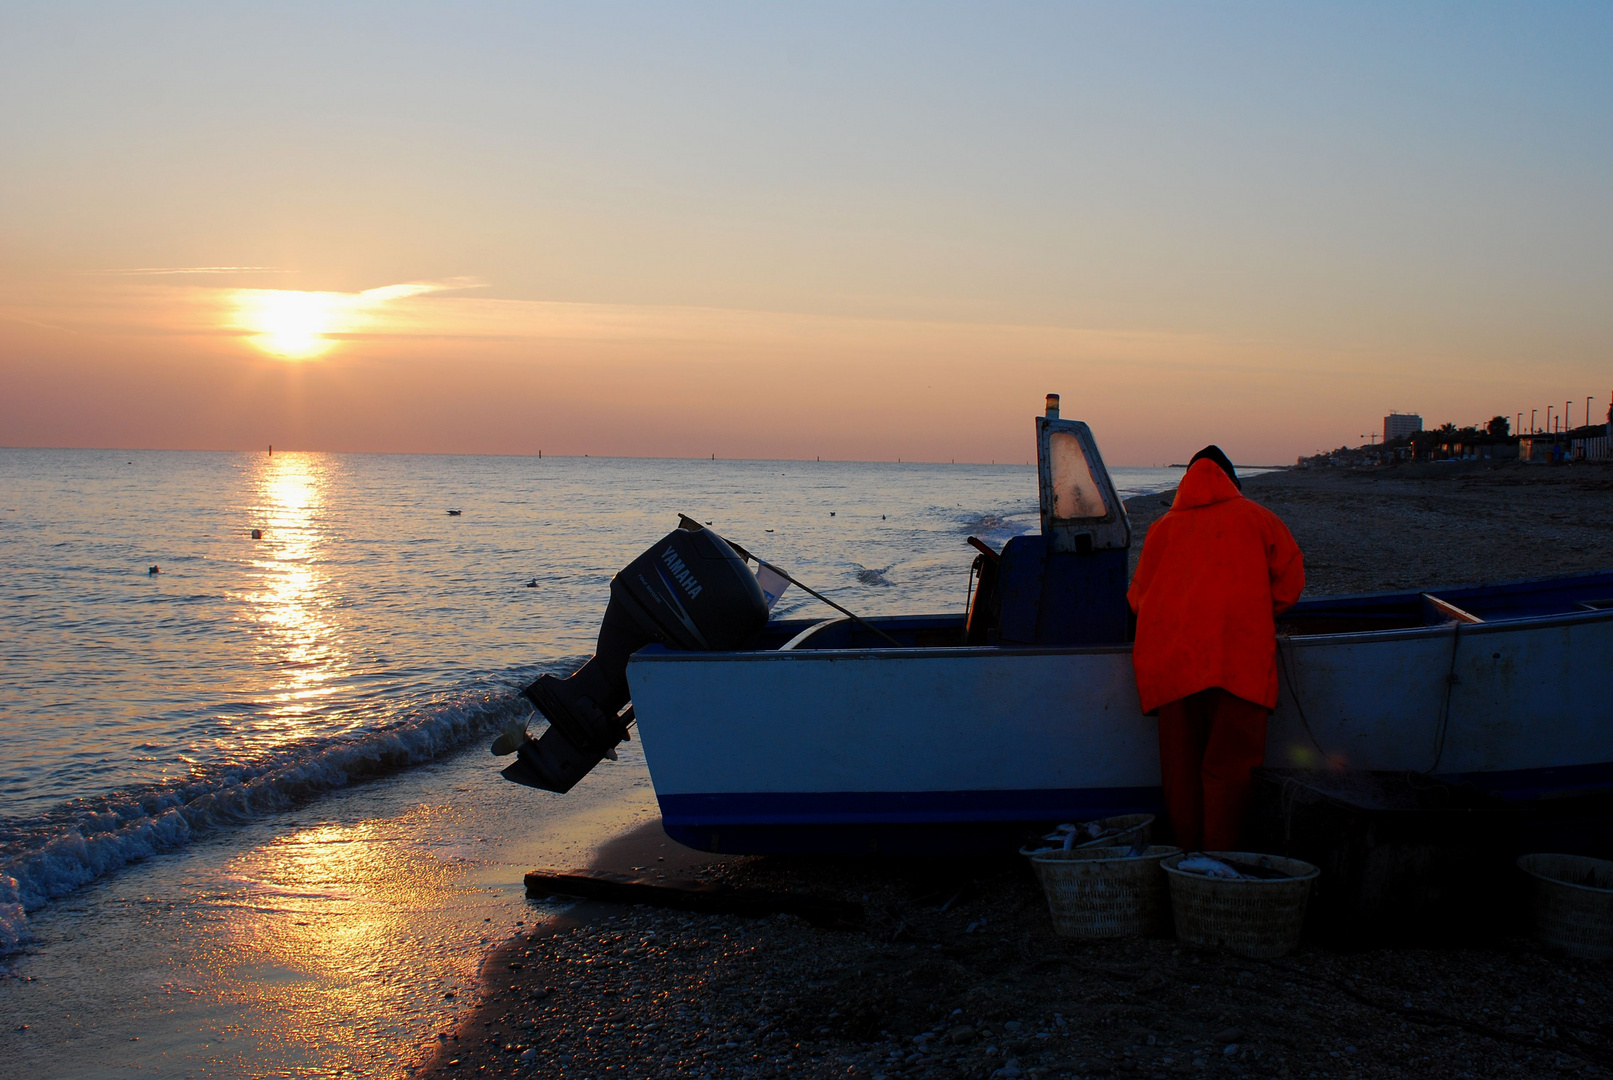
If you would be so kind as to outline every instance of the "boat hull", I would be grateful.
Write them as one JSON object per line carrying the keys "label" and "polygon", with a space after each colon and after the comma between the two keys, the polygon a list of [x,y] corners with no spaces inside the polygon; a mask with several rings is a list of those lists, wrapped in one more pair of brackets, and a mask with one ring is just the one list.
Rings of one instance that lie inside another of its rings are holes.
{"label": "boat hull", "polygon": [[[677,663],[668,652],[630,665],[630,678],[655,719],[639,725],[666,829],[676,840],[706,850],[915,850],[996,847],[1023,834],[1024,824],[1152,809],[1158,801],[1158,767],[1151,722],[1140,716],[1127,652],[1064,650],[1037,654],[997,649],[955,649],[733,654],[699,668]],[[1034,751],[1068,742],[1074,736],[1085,743],[1082,753]]]}
{"label": "boat hull", "polygon": [[[1000,849],[1045,823],[1159,809],[1157,722],[1140,712],[1128,646],[1071,648],[794,648],[753,652],[689,653],[651,647],[634,655],[628,670],[641,736],[668,835],[691,847],[715,851],[924,852]],[[1613,667],[1613,610],[1573,610],[1557,615],[1286,638],[1281,647],[1281,698],[1269,726],[1267,765],[1415,771],[1468,781],[1512,799],[1607,789],[1613,784],[1613,698],[1604,684]]]}

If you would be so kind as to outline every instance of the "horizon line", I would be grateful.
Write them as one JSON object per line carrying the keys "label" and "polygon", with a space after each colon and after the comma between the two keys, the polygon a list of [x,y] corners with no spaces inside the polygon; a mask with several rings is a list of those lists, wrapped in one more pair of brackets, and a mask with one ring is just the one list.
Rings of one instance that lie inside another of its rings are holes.
{"label": "horizon line", "polygon": [[[284,447],[278,452],[291,453],[407,456],[514,457],[542,460],[550,458],[650,461],[722,461],[743,463],[858,464],[876,464],[1007,467],[1021,468],[1034,467],[1034,462],[945,460],[899,458],[895,459],[752,457],[665,455],[646,455],[522,452],[371,450],[330,450]],[[89,452],[249,454],[269,456],[267,448],[260,450],[209,448],[182,448],[160,447],[0,445],[0,450],[27,450]],[[1168,469],[1185,468],[1180,464],[1116,464],[1105,462],[1107,468],[1149,468]],[[1240,467],[1248,469],[1286,468],[1286,465],[1262,465],[1248,464]]]}

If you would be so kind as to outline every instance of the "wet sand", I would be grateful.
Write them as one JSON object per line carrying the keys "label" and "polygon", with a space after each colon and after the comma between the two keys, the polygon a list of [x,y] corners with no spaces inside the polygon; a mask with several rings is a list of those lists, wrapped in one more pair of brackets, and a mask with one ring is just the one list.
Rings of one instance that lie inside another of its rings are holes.
{"label": "wet sand", "polygon": [[[1563,960],[1518,934],[1475,947],[1334,950],[1310,943],[1283,961],[1252,961],[1187,950],[1166,939],[1086,945],[1055,936],[1039,889],[1022,859],[952,861],[701,857],[658,836],[652,825],[598,851],[592,868],[641,878],[811,893],[862,902],[867,924],[855,930],[818,930],[791,916],[745,919],[586,903],[537,928],[521,925],[484,963],[482,1002],[422,1071],[425,1076],[704,1077],[1038,1078],[1111,1075],[1333,1077],[1604,1075],[1613,1065],[1613,966]],[[1613,469],[1434,466],[1375,474],[1283,472],[1250,478],[1245,492],[1283,516],[1306,553],[1311,595],[1453,584],[1613,567]],[[1150,495],[1129,503],[1140,540],[1169,497]]]}

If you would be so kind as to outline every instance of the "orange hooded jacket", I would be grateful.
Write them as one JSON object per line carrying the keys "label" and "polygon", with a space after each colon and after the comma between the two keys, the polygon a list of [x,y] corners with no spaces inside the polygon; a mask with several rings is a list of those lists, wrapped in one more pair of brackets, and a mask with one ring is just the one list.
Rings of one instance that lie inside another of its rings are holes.
{"label": "orange hooded jacket", "polygon": [[1296,602],[1304,586],[1303,556],[1287,528],[1273,513],[1244,497],[1222,468],[1205,458],[1191,465],[1179,487],[1171,510],[1150,528],[1127,598],[1138,619],[1132,658],[1143,712],[1216,686],[1248,701],[1274,709],[1278,694],[1274,616]]}

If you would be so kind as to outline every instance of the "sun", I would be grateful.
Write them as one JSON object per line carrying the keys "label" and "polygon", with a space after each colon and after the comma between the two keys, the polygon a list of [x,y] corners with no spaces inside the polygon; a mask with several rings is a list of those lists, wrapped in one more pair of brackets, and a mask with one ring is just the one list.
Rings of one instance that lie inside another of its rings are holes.
{"label": "sun", "polygon": [[337,343],[329,335],[347,330],[346,296],[340,293],[282,290],[242,290],[236,294],[237,326],[249,332],[251,342],[266,353],[288,360],[303,360],[317,357],[330,350]]}
{"label": "sun", "polygon": [[250,342],[264,353],[286,360],[299,361],[317,358],[359,331],[395,328],[398,315],[393,306],[410,298],[447,289],[479,287],[475,282],[456,280],[446,283],[413,282],[383,286],[354,293],[322,291],[247,289],[233,291],[234,316],[230,326],[246,334]]}

